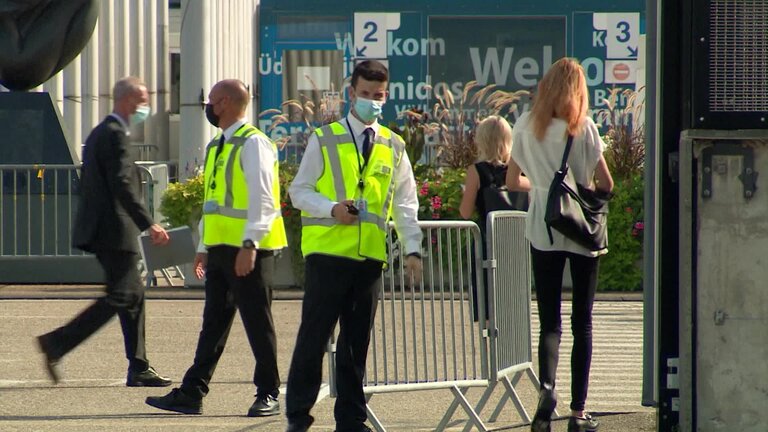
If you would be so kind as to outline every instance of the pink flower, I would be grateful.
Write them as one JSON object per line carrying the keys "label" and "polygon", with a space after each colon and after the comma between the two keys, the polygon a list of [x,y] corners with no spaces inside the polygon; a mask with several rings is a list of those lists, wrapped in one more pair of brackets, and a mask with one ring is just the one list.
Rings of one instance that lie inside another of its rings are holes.
{"label": "pink flower", "polygon": [[633,237],[637,237],[639,235],[639,231],[638,230],[633,228],[631,232],[631,234]]}
{"label": "pink flower", "polygon": [[442,200],[440,196],[433,196],[431,199],[431,206],[434,211],[437,211],[441,209],[442,205]]}
{"label": "pink flower", "polygon": [[637,230],[643,230],[644,228],[644,223],[641,221],[634,223],[634,229]]}
{"label": "pink flower", "polygon": [[419,191],[419,195],[421,196],[425,196],[428,194],[429,190],[429,185],[427,181],[424,181]]}
{"label": "pink flower", "polygon": [[431,216],[433,220],[441,219],[440,218],[440,217],[439,213],[435,212],[433,212]]}

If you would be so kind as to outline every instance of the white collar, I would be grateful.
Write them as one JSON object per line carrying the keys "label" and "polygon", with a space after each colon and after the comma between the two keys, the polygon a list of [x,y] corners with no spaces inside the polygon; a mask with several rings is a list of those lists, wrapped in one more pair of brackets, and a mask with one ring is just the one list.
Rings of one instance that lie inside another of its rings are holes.
{"label": "white collar", "polygon": [[225,136],[225,141],[229,141],[236,131],[246,123],[245,118],[241,118],[231,125],[225,130],[223,132],[224,138]]}
{"label": "white collar", "polygon": [[371,128],[374,132],[374,136],[378,136],[380,127],[381,127],[376,119],[372,124],[368,125],[365,124],[358,119],[350,112],[347,116],[346,119],[351,130],[350,133],[357,137],[363,134],[364,130],[367,128]]}

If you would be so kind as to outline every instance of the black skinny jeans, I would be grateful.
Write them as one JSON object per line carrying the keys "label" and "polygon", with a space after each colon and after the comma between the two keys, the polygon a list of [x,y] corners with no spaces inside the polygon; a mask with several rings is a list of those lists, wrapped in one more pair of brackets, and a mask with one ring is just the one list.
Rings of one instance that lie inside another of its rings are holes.
{"label": "black skinny jeans", "polygon": [[566,257],[569,261],[573,288],[573,296],[571,322],[574,342],[571,357],[571,401],[570,408],[576,412],[584,409],[587,396],[592,353],[592,310],[597,283],[599,264],[599,257],[590,257],[562,251],[541,251],[531,247],[532,264],[540,323],[540,331],[538,355],[540,380],[542,385],[547,384],[554,388],[559,357],[559,347],[562,333],[561,314],[562,281]]}

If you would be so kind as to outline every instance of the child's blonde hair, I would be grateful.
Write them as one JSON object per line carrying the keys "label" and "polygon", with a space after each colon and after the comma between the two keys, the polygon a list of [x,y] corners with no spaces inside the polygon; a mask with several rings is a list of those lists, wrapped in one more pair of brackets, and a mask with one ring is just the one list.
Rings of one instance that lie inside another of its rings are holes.
{"label": "child's blonde hair", "polygon": [[506,163],[510,156],[512,141],[512,130],[508,122],[502,117],[496,115],[492,115],[481,121],[477,127],[475,137],[475,142],[477,146],[480,160],[484,161]]}

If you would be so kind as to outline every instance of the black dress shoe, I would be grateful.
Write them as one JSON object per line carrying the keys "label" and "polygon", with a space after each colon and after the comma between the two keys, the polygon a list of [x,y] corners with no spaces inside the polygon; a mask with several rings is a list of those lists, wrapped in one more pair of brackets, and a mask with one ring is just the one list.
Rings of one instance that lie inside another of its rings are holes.
{"label": "black dress shoe", "polygon": [[277,398],[268,394],[266,395],[257,395],[256,399],[248,411],[247,416],[250,417],[264,417],[278,415],[280,414],[280,406]]}
{"label": "black dress shoe", "polygon": [[308,416],[308,418],[302,421],[298,421],[289,419],[288,422],[288,426],[286,432],[307,432],[314,421],[314,419],[312,416]]}
{"label": "black dress shoe", "polygon": [[551,418],[557,404],[556,394],[553,387],[547,384],[544,384],[541,390],[536,413],[531,424],[531,432],[551,432]]}
{"label": "black dress shoe", "polygon": [[165,387],[172,384],[172,380],[161,376],[150,366],[147,370],[140,372],[134,372],[129,370],[127,377],[126,384],[129,387]]}
{"label": "black dress shoe", "polygon": [[575,417],[570,417],[568,425],[568,432],[594,432],[598,430],[599,422],[586,412],[583,418]]}
{"label": "black dress shoe", "polygon": [[161,409],[186,414],[202,414],[202,399],[197,399],[189,396],[176,387],[168,394],[160,397],[147,397],[145,401],[148,405]]}
{"label": "black dress shoe", "polygon": [[[373,430],[366,425],[362,425],[361,429],[356,430],[353,432],[373,432]],[[333,431],[336,432],[338,431]]]}
{"label": "black dress shoe", "polygon": [[37,337],[38,344],[41,351],[45,357],[45,363],[49,377],[57,385],[60,381],[60,373],[58,369],[58,365],[60,357],[54,353],[53,344],[50,334],[45,334]]}

